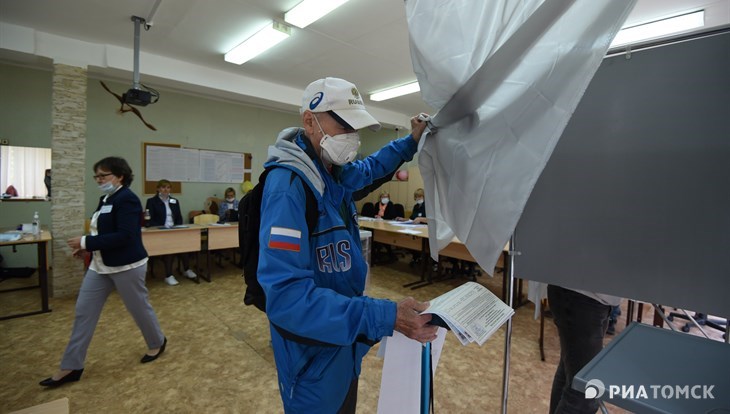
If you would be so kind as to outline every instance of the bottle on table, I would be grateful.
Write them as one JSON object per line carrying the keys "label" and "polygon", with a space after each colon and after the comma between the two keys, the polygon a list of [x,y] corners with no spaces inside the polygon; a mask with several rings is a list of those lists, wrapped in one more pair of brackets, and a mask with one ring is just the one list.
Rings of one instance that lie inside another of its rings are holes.
{"label": "bottle on table", "polygon": [[150,224],[151,217],[149,209],[145,209],[144,216],[144,225],[145,227],[149,227],[149,222]]}
{"label": "bottle on table", "polygon": [[41,230],[41,226],[39,217],[39,213],[36,211],[34,213],[32,225],[32,231],[35,236],[41,235],[40,234]]}

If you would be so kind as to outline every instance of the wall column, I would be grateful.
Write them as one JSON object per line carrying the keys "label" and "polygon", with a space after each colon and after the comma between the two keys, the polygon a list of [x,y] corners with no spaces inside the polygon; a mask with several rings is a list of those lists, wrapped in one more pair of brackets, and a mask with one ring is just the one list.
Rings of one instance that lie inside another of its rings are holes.
{"label": "wall column", "polygon": [[54,64],[52,95],[52,157],[53,193],[51,210],[53,243],[52,248],[52,264],[51,293],[56,297],[78,293],[82,278],[83,263],[71,256],[71,250],[66,244],[66,239],[83,234],[85,219],[85,177],[90,174],[86,168],[85,160],[87,117],[87,69],[60,64]]}

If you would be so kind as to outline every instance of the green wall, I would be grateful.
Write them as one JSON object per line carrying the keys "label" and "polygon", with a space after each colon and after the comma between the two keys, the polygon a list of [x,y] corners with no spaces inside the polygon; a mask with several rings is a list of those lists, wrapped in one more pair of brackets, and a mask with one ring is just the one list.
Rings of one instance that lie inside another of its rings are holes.
{"label": "green wall", "polygon": [[[174,144],[191,148],[252,153],[255,178],[262,170],[261,166],[265,159],[268,146],[273,143],[278,132],[285,127],[299,124],[299,119],[296,114],[279,112],[161,90],[160,102],[139,109],[147,121],[156,127],[157,131],[150,130],[132,113],[118,114],[119,103],[116,99],[101,88],[98,80],[91,79],[88,84],[87,133],[86,162],[91,177],[93,164],[100,159],[112,155],[124,157],[130,164],[136,175],[131,187],[144,202],[149,195],[143,195],[143,180],[142,147],[144,142]],[[210,196],[221,196],[225,188],[229,186],[236,188],[240,196],[240,186],[223,183],[182,183],[182,192],[175,195],[180,200],[184,218],[189,210],[202,210],[204,200]],[[87,215],[91,215],[96,206],[100,195],[93,180],[89,179],[85,182]],[[129,88],[129,84],[122,84],[104,81],[112,90],[121,92]]]}
{"label": "green wall", "polygon": [[[142,158],[142,146],[144,142],[176,144],[191,148],[252,153],[253,157],[253,173],[254,183],[262,171],[268,148],[283,128],[300,125],[299,113],[295,111],[289,113],[167,91],[160,89],[161,97],[159,102],[140,109],[146,121],[156,127],[158,131],[153,131],[144,126],[137,117],[130,113],[119,115],[116,111],[119,106],[118,101],[101,87],[98,80],[90,79],[88,84],[87,133],[86,162],[90,178],[92,165],[100,159],[112,155],[124,157],[130,164],[136,176],[131,188],[143,201],[152,195],[143,195]],[[240,185],[224,183],[182,183],[182,193],[175,195],[181,202],[183,216],[187,218],[188,211],[202,209],[204,200],[210,196],[222,197],[226,187],[234,187],[240,197]],[[363,152],[371,153],[395,137],[395,131],[384,129],[377,132],[362,132]],[[87,215],[91,215],[96,207],[100,195],[93,180],[87,179],[86,184],[86,201]],[[124,84],[104,81],[113,91],[122,92],[129,88],[129,84]]]}
{"label": "green wall", "polygon": [[[161,96],[159,102],[140,109],[146,121],[156,127],[157,131],[148,130],[133,113],[118,114],[119,102],[101,87],[99,79],[89,78],[87,89],[87,130],[85,195],[86,215],[90,216],[96,208],[100,194],[91,178],[93,163],[107,156],[121,156],[129,162],[136,176],[130,188],[140,196],[143,204],[150,195],[143,194],[142,146],[144,142],[176,144],[191,148],[243,152],[253,154],[253,174],[255,181],[262,170],[269,145],[273,144],[279,131],[287,127],[300,125],[298,111],[286,112],[273,110],[175,92],[159,88]],[[45,70],[0,64],[0,85],[4,98],[0,100],[0,138],[9,139],[11,145],[51,147],[51,100],[52,72]],[[6,202],[0,204],[0,228],[13,226],[23,222],[30,222],[34,210],[38,210],[43,223],[50,224],[50,202]],[[184,219],[190,210],[202,210],[204,200],[210,196],[221,196],[228,183],[182,183],[182,193],[174,195],[180,199]],[[377,132],[363,131],[361,152],[369,154],[396,137],[396,132],[389,128]],[[1,248],[7,266],[35,266],[35,255],[5,253],[7,248]],[[128,89],[130,84],[104,80],[109,88],[120,94]],[[240,193],[240,185],[231,185]]]}
{"label": "green wall", "polygon": [[40,70],[0,64],[0,118],[0,138],[9,140],[9,144],[15,146],[40,147],[51,148],[51,98],[52,74],[50,70]]}
{"label": "green wall", "polygon": [[[51,97],[52,75],[50,70],[31,69],[24,67],[0,64],[0,115],[0,139],[7,139],[12,146],[42,147],[51,148]],[[31,223],[34,211],[38,211],[42,226],[50,226],[50,202],[44,201],[0,201],[0,229],[14,228],[23,223]],[[36,267],[36,246],[18,246],[15,253],[11,247],[0,248],[4,261],[3,266],[9,267],[22,266]]]}

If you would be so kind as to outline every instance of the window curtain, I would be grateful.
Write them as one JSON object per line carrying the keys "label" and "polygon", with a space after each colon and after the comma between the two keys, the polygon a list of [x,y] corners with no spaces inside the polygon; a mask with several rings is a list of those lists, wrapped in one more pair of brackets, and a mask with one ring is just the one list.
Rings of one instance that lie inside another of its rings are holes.
{"label": "window curtain", "polygon": [[0,189],[3,193],[11,184],[16,189],[20,198],[46,198],[47,192],[44,182],[45,170],[51,168],[51,150],[47,148],[19,147],[10,146],[2,146],[0,149]]}

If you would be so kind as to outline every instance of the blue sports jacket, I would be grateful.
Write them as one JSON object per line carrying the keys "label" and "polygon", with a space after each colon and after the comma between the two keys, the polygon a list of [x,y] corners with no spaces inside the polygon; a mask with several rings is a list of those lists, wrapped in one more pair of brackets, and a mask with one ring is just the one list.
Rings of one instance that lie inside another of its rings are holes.
{"label": "blue sports jacket", "polygon": [[[310,413],[336,413],[343,402],[351,383],[359,374],[362,359],[371,346],[358,341],[364,339],[375,341],[392,334],[396,317],[396,303],[389,300],[369,298],[363,295],[368,266],[362,256],[356,208],[351,194],[392,171],[404,160],[411,160],[417,149],[417,143],[409,136],[391,142],[373,155],[346,165],[330,174],[316,155],[310,156],[312,149],[301,128],[289,128],[280,134],[275,145],[271,147],[265,167],[280,166],[269,173],[265,183],[261,209],[260,244],[258,279],[266,294],[266,307],[269,320],[280,327],[297,335],[336,345],[332,346],[312,346],[283,339],[275,329],[271,329],[272,343],[285,412]],[[310,236],[305,217],[306,196],[302,185],[309,185],[318,200],[320,215],[315,231]]]}

